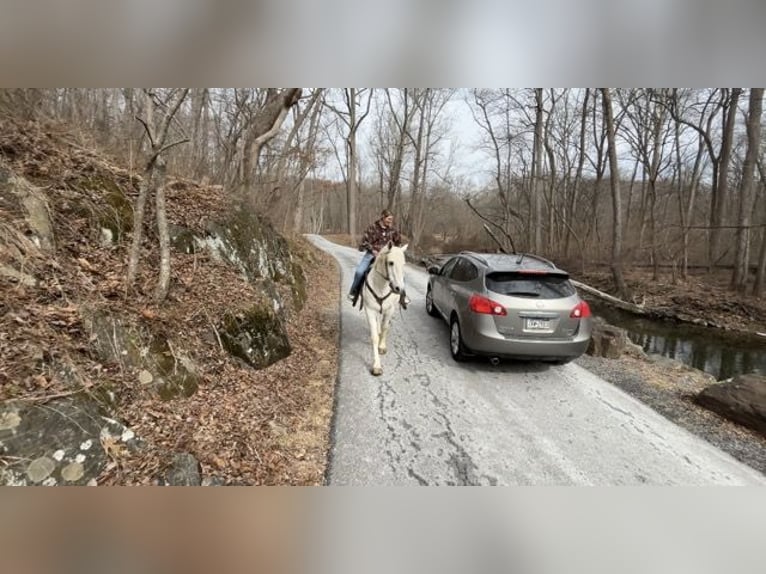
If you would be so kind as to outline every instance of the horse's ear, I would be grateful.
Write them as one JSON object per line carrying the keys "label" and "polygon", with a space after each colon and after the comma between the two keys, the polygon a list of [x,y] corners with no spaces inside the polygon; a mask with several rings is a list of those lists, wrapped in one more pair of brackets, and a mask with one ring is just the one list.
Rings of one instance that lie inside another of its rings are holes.
{"label": "horse's ear", "polygon": [[393,245],[393,241],[389,240],[388,244],[387,245],[387,249],[390,251]]}
{"label": "horse's ear", "polygon": [[402,251],[406,251],[408,247],[408,244],[405,244],[402,248],[401,246]]}

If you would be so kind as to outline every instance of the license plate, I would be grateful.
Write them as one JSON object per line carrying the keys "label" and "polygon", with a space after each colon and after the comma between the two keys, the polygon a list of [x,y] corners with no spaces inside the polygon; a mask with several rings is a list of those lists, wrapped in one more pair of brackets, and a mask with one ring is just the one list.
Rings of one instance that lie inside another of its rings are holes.
{"label": "license plate", "polygon": [[526,319],[526,330],[548,330],[550,321],[546,319]]}

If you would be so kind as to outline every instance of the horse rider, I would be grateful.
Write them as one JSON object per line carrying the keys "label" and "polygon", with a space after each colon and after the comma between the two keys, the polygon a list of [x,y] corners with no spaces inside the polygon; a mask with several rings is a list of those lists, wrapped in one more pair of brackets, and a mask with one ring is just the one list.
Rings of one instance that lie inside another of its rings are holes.
{"label": "horse rider", "polygon": [[[401,246],[401,234],[394,226],[394,216],[388,209],[384,209],[379,219],[374,222],[366,229],[358,250],[365,252],[356,269],[353,281],[347,298],[355,305],[360,294],[361,288],[367,271],[381,250],[390,242],[397,246]],[[402,307],[406,308],[410,301],[406,295],[399,300]]]}

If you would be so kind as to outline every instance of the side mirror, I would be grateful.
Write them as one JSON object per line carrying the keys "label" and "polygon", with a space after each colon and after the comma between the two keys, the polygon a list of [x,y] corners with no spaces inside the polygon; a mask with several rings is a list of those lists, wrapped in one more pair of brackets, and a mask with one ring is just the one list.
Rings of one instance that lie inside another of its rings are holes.
{"label": "side mirror", "polygon": [[429,274],[438,275],[440,271],[440,267],[436,265],[432,265],[428,267],[428,272]]}

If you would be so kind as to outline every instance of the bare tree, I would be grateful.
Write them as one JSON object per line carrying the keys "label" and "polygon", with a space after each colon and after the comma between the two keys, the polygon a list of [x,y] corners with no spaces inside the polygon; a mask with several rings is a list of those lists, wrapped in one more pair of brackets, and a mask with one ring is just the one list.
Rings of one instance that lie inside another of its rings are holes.
{"label": "bare tree", "polygon": [[424,88],[415,90],[414,103],[418,116],[416,136],[411,131],[407,132],[414,149],[414,160],[413,173],[410,188],[410,207],[407,219],[408,223],[408,232],[413,246],[417,247],[422,234],[424,223],[424,204],[428,189],[428,178],[431,166],[436,157],[436,148],[442,137],[438,129],[438,125],[445,107],[454,94],[454,90],[444,89]]}
{"label": "bare tree", "polygon": [[748,115],[746,126],[747,136],[747,148],[740,187],[738,228],[736,232],[736,250],[734,270],[732,280],[732,288],[742,292],[746,290],[749,271],[750,226],[755,196],[753,189],[756,162],[759,156],[762,107],[764,88],[750,88]]}
{"label": "bare tree", "polygon": [[[681,113],[677,106],[680,101],[679,97],[665,98],[666,103],[673,119],[697,131],[705,143],[712,166],[712,180],[709,222],[708,265],[710,269],[718,263],[720,234],[728,193],[728,175],[737,105],[742,88],[719,88],[710,92],[700,111],[700,123],[705,123],[705,128],[692,122]],[[722,112],[722,120],[723,128],[720,146],[716,152],[712,127],[719,112]],[[674,96],[678,89],[673,89]]]}
{"label": "bare tree", "polygon": [[531,243],[534,253],[540,253],[542,249],[542,209],[543,193],[541,189],[541,183],[544,159],[542,153],[543,140],[544,118],[543,88],[534,88],[535,104],[534,141],[532,159],[532,184],[531,188],[532,200]]}
{"label": "bare tree", "polygon": [[635,151],[637,159],[642,166],[646,179],[648,196],[641,223],[642,234],[644,226],[648,222],[651,241],[650,251],[654,280],[658,278],[660,259],[658,251],[660,242],[658,226],[659,215],[657,211],[658,197],[658,182],[663,169],[669,164],[670,159],[665,151],[669,128],[667,120],[667,108],[658,102],[658,98],[654,97],[655,89],[637,89],[629,92],[623,100],[622,105],[630,128],[626,127],[623,131]]}
{"label": "bare tree", "polygon": [[[358,163],[357,134],[361,124],[369,114],[373,93],[373,88],[343,88],[342,93],[344,108],[340,109],[330,103],[326,104],[334,111],[343,122],[347,129],[344,137],[346,145],[347,230],[352,239],[356,238],[357,233],[356,226],[356,218],[358,187]],[[363,102],[366,95],[366,104]],[[358,112],[363,109],[362,114]]]}
{"label": "bare tree", "polygon": [[401,177],[406,149],[407,136],[410,130],[410,124],[415,112],[415,107],[412,102],[412,90],[408,88],[399,90],[400,101],[398,110],[393,100],[391,89],[385,89],[386,98],[390,112],[390,118],[395,127],[394,140],[391,152],[390,162],[386,192],[386,205],[387,209],[395,211],[397,199],[401,194]]}
{"label": "bare tree", "polygon": [[252,186],[254,169],[258,164],[262,149],[267,142],[276,136],[291,107],[297,104],[302,92],[301,88],[289,88],[280,90],[270,87],[266,92],[264,101],[258,105],[246,127],[242,143],[241,158],[239,173],[239,180],[242,197],[253,192]]}
{"label": "bare tree", "polygon": [[[762,207],[763,216],[762,221],[761,245],[755,282],[753,290],[753,294],[757,297],[763,297],[766,292],[766,201],[764,201]],[[766,171],[760,158],[757,163],[760,179],[760,187],[762,195],[766,196]]]}
{"label": "bare tree", "polygon": [[129,257],[127,284],[128,288],[133,287],[138,267],[142,237],[144,212],[148,197],[154,192],[156,205],[156,214],[160,245],[161,260],[160,265],[160,275],[155,295],[158,301],[164,300],[168,292],[170,277],[170,243],[165,202],[166,163],[163,154],[171,148],[182,143],[188,142],[187,137],[167,144],[170,125],[188,93],[188,89],[172,90],[165,101],[160,101],[159,95],[150,88],[144,91],[145,99],[145,118],[136,118],[144,125],[150,146],[150,154],[145,164],[143,178],[139,187],[139,194],[134,212],[133,239]]}
{"label": "bare tree", "polygon": [[187,170],[196,178],[202,177],[207,168],[207,159],[209,120],[209,88],[193,88],[191,94],[191,152],[188,156]]}
{"label": "bare tree", "polygon": [[495,187],[493,191],[501,209],[480,210],[474,201],[466,202],[473,212],[500,232],[509,242],[508,247],[514,250],[510,247],[515,225],[524,226],[529,221],[522,216],[518,198],[514,195],[514,185],[512,158],[514,152],[513,147],[521,137],[513,124],[512,100],[508,91],[496,92],[489,90],[473,90],[471,110],[475,121],[485,135],[485,144],[487,152],[492,158],[494,170],[493,174]]}
{"label": "bare tree", "polygon": [[312,110],[305,142],[302,153],[299,154],[296,169],[297,184],[293,186],[293,191],[297,191],[292,226],[293,233],[300,233],[303,223],[304,204],[306,185],[306,179],[310,170],[316,167],[317,158],[321,157],[317,142],[319,131],[322,108],[321,99],[324,90],[320,88],[315,91],[307,108]]}
{"label": "bare tree", "polygon": [[627,298],[628,292],[623,273],[622,266],[622,210],[619,169],[617,157],[615,131],[612,102],[609,88],[601,88],[603,109],[606,125],[611,186],[613,211],[613,238],[611,267],[616,288],[620,297]]}

